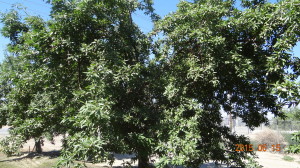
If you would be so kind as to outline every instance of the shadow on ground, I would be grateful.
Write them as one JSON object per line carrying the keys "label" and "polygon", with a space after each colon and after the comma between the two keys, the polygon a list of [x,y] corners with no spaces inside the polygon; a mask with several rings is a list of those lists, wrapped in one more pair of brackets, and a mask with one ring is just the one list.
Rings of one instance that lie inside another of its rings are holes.
{"label": "shadow on ground", "polygon": [[[26,152],[21,153],[21,155],[19,156],[14,156],[7,158],[6,156],[4,160],[0,160],[0,163],[7,162],[13,162],[20,161],[24,160],[29,159],[45,158],[46,157],[50,159],[54,159],[60,156],[60,151],[54,150],[53,151],[49,151],[40,153],[41,154],[34,152],[30,153]],[[207,163],[200,166],[198,167],[201,168],[230,168],[226,165],[217,165],[214,163]],[[123,160],[129,160],[135,156],[136,155],[122,154],[115,154],[115,159],[120,161]],[[98,166],[101,168],[123,168],[123,166],[112,166],[112,167],[102,165],[104,166]],[[173,168],[184,168],[181,166],[177,166]],[[229,167],[232,168],[241,168],[239,167]],[[137,166],[133,166],[133,168],[137,168]],[[88,161],[87,163],[89,163]]]}
{"label": "shadow on ground", "polygon": [[20,154],[22,155],[18,156],[14,156],[10,157],[12,159],[0,160],[0,162],[19,161],[20,161],[24,159],[31,159],[41,157],[49,157],[47,158],[51,159],[59,157],[60,153],[60,151],[47,151],[49,152],[45,152],[39,153],[41,154],[34,152],[30,153],[26,153],[24,152]]}

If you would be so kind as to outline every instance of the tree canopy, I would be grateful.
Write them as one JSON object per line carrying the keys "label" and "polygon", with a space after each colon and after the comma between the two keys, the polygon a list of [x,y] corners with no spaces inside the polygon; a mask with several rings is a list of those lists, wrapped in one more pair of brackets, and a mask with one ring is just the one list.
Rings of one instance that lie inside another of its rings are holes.
{"label": "tree canopy", "polygon": [[[264,1],[241,1],[243,9],[237,8],[235,2],[230,0],[196,0],[192,2],[182,1],[178,4],[178,10],[162,19],[155,15],[151,0],[101,0],[48,0],[52,6],[51,19],[46,21],[36,16],[21,17],[17,11],[12,10],[2,16],[1,21],[4,25],[1,34],[11,40],[7,47],[8,55],[0,67],[0,104],[1,125],[11,125],[10,136],[1,142],[6,154],[12,154],[15,149],[31,138],[35,138],[37,142],[44,137],[52,138],[58,135],[65,135],[59,166],[70,165],[76,160],[88,160],[94,163],[108,160],[113,161],[113,153],[134,153],[141,168],[149,166],[149,157],[153,155],[160,157],[157,167],[176,165],[195,167],[209,160],[221,161],[231,165],[233,160],[237,165],[246,166],[245,159],[254,152],[235,152],[235,144],[249,144],[248,138],[232,133],[228,127],[220,125],[222,121],[221,110],[229,113],[236,117],[241,117],[250,128],[269,122],[266,116],[269,111],[278,116],[284,116],[280,109],[285,105],[297,104],[299,100],[299,85],[297,81],[299,74],[299,58],[291,54],[291,50],[299,40],[300,6],[299,0],[284,0],[277,3],[271,3]],[[144,34],[130,16],[137,10],[141,10],[150,16],[155,25],[153,31],[148,35]]]}

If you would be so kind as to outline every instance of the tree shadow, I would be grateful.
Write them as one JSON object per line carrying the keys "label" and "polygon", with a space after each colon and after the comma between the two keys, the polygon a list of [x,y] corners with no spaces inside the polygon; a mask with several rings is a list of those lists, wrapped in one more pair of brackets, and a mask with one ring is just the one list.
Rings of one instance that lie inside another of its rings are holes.
{"label": "tree shadow", "polygon": [[53,159],[59,157],[60,155],[60,151],[54,150],[53,151],[49,151],[40,153],[33,152],[27,153],[29,152],[22,152],[20,156],[10,156],[14,158],[9,159],[1,160],[0,161],[1,162],[5,162],[16,161],[20,161],[24,159],[30,159],[42,157],[48,157],[49,159]]}
{"label": "tree shadow", "polygon": [[114,154],[115,159],[119,160],[130,159],[135,157],[135,155],[133,154]]}

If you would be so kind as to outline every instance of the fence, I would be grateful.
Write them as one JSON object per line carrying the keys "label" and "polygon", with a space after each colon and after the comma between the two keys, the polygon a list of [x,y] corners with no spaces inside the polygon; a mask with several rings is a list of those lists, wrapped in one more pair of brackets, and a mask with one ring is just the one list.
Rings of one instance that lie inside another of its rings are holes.
{"label": "fence", "polygon": [[277,120],[273,120],[270,125],[269,127],[274,130],[283,131],[292,131],[292,132],[296,131],[300,131],[300,121],[289,121]]}
{"label": "fence", "polygon": [[[254,130],[249,129],[246,125],[245,123],[241,122],[241,119],[234,119],[232,123],[232,130],[239,135],[247,135],[264,129],[267,128],[281,132],[288,132],[290,133],[300,131],[300,121],[287,121],[274,119],[270,121],[269,125],[265,125],[263,124],[258,127],[254,128]],[[229,127],[229,122],[225,120],[225,121],[221,124]]]}

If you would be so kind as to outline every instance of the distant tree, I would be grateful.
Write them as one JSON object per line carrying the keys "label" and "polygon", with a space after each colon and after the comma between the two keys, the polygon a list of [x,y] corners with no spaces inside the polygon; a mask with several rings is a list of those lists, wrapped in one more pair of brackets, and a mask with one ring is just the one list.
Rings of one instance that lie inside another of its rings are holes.
{"label": "distant tree", "polygon": [[[171,165],[181,165],[191,167],[196,167],[209,160],[221,161],[231,165],[234,160],[236,165],[246,166],[245,159],[249,158],[250,151],[236,152],[236,144],[250,144],[246,137],[232,134],[227,126],[221,126],[222,118],[220,113],[222,109],[236,117],[240,117],[251,128],[268,121],[266,115],[269,111],[278,116],[284,116],[280,109],[284,105],[299,102],[299,88],[296,80],[299,74],[299,59],[290,55],[290,50],[299,40],[299,24],[300,5],[293,5],[300,2],[292,0],[287,0],[272,4],[264,1],[242,1],[243,10],[237,9],[233,1],[210,0],[196,0],[192,2],[181,1],[177,11],[156,23],[152,35],[163,33],[162,39],[154,40],[142,33],[131,17],[132,13],[139,9],[150,15],[153,21],[158,19],[153,10],[151,1],[105,0],[101,1],[95,0],[48,0],[52,6],[51,19],[47,22],[36,16],[20,17],[15,10],[3,15],[1,20],[4,25],[2,35],[11,39],[7,49],[9,54],[1,66],[0,84],[1,106],[0,110],[1,124],[12,125],[11,136],[1,142],[5,152],[10,154],[30,138],[35,138],[38,146],[42,137],[53,137],[60,134],[65,134],[59,166],[70,166],[74,160],[88,160],[94,163],[108,160],[113,161],[112,153],[135,153],[139,168],[149,167],[149,156],[154,155],[161,157],[157,167],[167,167]],[[150,57],[151,48],[154,58]]]}
{"label": "distant tree", "polygon": [[276,117],[272,118],[271,125],[269,126],[273,129],[293,130],[296,130],[300,128],[300,122],[299,124],[300,118],[300,109],[297,107],[292,107],[288,109],[285,108],[283,109],[282,110],[284,114],[284,117],[280,118],[281,117]]}
{"label": "distant tree", "polygon": [[291,110],[286,110],[285,113],[285,115],[288,117],[286,118],[287,120],[300,121],[300,109],[297,107],[293,108],[289,109]]}

